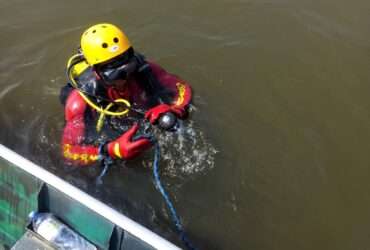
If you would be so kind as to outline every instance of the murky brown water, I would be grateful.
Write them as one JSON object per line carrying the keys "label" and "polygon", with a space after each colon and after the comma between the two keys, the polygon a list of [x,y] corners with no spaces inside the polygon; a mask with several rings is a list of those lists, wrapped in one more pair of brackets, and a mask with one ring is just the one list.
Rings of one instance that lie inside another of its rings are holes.
{"label": "murky brown water", "polygon": [[[194,106],[187,135],[194,135],[195,140],[186,139],[187,146],[199,148],[198,152],[187,149],[178,162],[164,161],[164,179],[193,242],[204,249],[367,249],[370,245],[370,28],[370,2],[335,0],[313,1],[305,0],[195,1],[100,1],[0,0],[0,127],[0,142],[12,148],[124,212],[170,240],[177,240],[159,195],[154,188],[150,170],[146,168],[125,168],[117,166],[110,170],[102,187],[96,186],[94,179],[99,172],[96,168],[80,170],[61,164],[58,145],[63,124],[63,110],[58,100],[59,89],[66,81],[64,72],[66,61],[78,45],[80,34],[89,25],[103,21],[113,22],[124,28],[136,48],[191,83],[195,91]],[[140,159],[128,165],[142,165]],[[166,157],[172,157],[169,148]]]}

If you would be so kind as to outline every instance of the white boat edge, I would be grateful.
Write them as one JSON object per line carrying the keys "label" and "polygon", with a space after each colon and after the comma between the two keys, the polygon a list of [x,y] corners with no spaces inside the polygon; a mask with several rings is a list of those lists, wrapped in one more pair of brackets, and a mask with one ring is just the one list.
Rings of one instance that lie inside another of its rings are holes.
{"label": "white boat edge", "polygon": [[70,184],[20,155],[0,144],[0,156],[30,174],[40,179],[51,186],[75,200],[83,204],[90,209],[105,218],[146,243],[157,249],[182,249],[168,241],[141,225],[115,210]]}

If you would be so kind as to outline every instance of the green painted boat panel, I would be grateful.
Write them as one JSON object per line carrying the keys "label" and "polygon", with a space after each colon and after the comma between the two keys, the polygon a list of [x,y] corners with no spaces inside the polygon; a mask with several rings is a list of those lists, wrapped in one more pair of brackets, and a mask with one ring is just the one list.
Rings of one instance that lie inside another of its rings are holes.
{"label": "green painted boat panel", "polygon": [[14,245],[19,238],[26,232],[26,228],[29,223],[28,215],[32,211],[38,211],[51,212],[69,226],[101,249],[109,249],[110,239],[115,225],[78,202],[72,199],[68,196],[60,192],[5,160],[0,158],[0,244],[10,247]]}
{"label": "green painted boat panel", "polygon": [[24,234],[28,221],[28,214],[32,211],[38,210],[38,194],[43,183],[41,181],[16,167],[12,164],[5,160],[0,158],[0,243],[9,247],[15,244],[16,241]]}

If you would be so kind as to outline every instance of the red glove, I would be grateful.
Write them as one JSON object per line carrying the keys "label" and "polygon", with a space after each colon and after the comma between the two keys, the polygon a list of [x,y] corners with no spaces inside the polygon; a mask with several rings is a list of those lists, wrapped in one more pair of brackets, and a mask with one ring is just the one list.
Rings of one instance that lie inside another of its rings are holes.
{"label": "red glove", "polygon": [[151,146],[151,142],[148,139],[144,138],[133,141],[131,141],[133,135],[135,134],[138,129],[138,124],[135,124],[127,131],[121,136],[117,139],[107,144],[107,146],[108,154],[114,159],[129,159],[134,157],[143,151]]}
{"label": "red glove", "polygon": [[154,124],[162,114],[169,112],[171,112],[175,114],[176,116],[180,118],[184,116],[185,112],[186,111],[182,108],[171,106],[167,104],[160,104],[148,110],[145,114],[145,118],[149,120],[151,124]]}

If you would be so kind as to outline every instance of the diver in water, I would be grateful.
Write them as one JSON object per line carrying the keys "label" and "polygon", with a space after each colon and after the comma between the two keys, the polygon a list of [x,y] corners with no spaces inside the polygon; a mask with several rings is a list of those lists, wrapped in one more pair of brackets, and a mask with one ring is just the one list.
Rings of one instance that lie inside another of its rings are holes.
{"label": "diver in water", "polygon": [[[181,119],[185,119],[187,112],[187,107],[191,100],[191,88],[186,82],[174,75],[170,74],[153,62],[146,60],[143,55],[134,50],[125,34],[117,27],[111,24],[104,23],[92,26],[83,33],[81,39],[81,46],[77,54],[71,57],[67,66],[67,72],[70,82],[61,91],[61,100],[65,107],[65,116],[66,124],[64,128],[62,140],[63,157],[73,164],[82,165],[87,165],[106,158],[127,160],[133,158],[150,147],[152,143],[148,138],[134,138],[140,126],[133,117],[142,116],[152,124],[156,124],[166,113]],[[123,125],[117,126],[121,121]]]}

